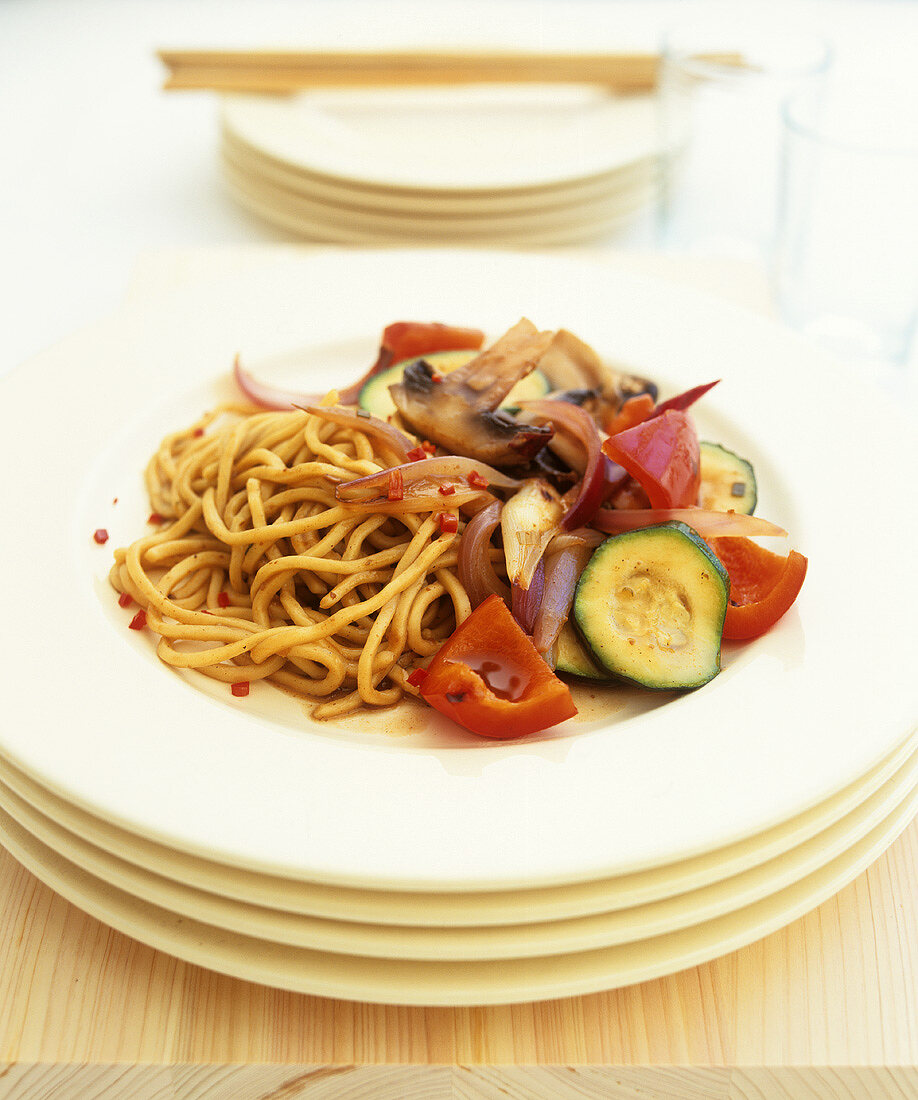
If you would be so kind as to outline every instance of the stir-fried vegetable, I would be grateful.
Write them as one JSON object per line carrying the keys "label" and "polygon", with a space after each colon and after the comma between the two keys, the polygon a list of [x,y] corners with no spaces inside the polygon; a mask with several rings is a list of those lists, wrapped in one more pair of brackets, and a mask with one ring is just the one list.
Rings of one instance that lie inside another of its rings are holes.
{"label": "stir-fried vegetable", "polygon": [[492,739],[512,739],[547,728],[574,716],[577,712],[568,687],[549,668],[498,596],[494,595],[482,603],[439,650],[420,681],[420,694],[435,708],[472,732]]}
{"label": "stir-fried vegetable", "polygon": [[[236,363],[233,374],[246,397],[267,407],[296,407],[369,435],[394,464],[335,486],[338,502],[388,515],[430,512],[444,533],[457,533],[458,573],[473,610],[425,668],[417,667],[407,678],[430,704],[481,736],[505,739],[547,728],[576,714],[568,689],[551,668],[594,680],[618,676],[656,688],[695,688],[718,673],[720,639],[750,639],[768,630],[794,603],[806,574],[807,558],[793,550],[785,557],[761,549],[751,538],[787,535],[779,525],[750,514],[755,505],[755,474],[749,462],[721,446],[702,445],[720,463],[702,484],[699,441],[689,411],[717,382],[702,384],[658,402],[656,385],[644,378],[606,366],[593,349],[565,330],[545,333],[525,318],[487,348],[479,330],[402,321],[385,328],[377,360],[362,378],[330,399],[288,393],[261,384]],[[527,399],[518,389],[502,409],[507,394],[537,369],[541,396]],[[369,380],[386,399],[368,408],[352,408]],[[466,351],[438,375],[438,355],[462,349]]]}

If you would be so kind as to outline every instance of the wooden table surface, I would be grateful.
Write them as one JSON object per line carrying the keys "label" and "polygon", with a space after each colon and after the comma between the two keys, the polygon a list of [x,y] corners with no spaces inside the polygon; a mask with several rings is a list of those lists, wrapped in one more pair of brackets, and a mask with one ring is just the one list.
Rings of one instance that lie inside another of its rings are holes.
{"label": "wooden table surface", "polygon": [[[55,1100],[133,1100],[291,1098],[384,1100],[628,1098],[632,1100],[764,1100],[805,1097],[809,1100],[899,1100],[918,1096],[918,820],[875,864],[832,899],[778,933],[703,966],[616,991],[529,1005],[450,1009],[363,1005],[288,993],[240,981],[184,963],[111,930],[54,894],[3,851],[0,856],[0,1099]],[[213,265],[213,255],[166,253],[144,258],[136,289],[145,291],[206,273]],[[715,269],[667,265],[661,259],[624,258],[621,263],[716,285]],[[762,288],[723,268],[730,295],[752,301]],[[233,262],[268,262],[273,251],[233,256]]]}

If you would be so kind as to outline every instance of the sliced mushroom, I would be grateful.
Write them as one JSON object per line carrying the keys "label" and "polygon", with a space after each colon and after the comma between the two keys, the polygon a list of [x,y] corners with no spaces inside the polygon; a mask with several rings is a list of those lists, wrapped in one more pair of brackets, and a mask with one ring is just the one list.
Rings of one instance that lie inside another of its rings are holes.
{"label": "sliced mushroom", "polygon": [[533,370],[553,339],[553,332],[539,332],[530,321],[523,319],[490,347],[461,367],[441,376],[422,358],[405,368],[401,382],[390,387],[390,393],[401,417],[417,434],[434,442],[454,454],[469,456],[499,467],[524,467],[552,436],[551,425],[536,426],[522,423],[498,407],[514,385]]}
{"label": "sliced mushroom", "polygon": [[539,367],[554,390],[576,390],[587,389],[597,391],[614,413],[628,397],[648,391],[656,401],[657,387],[650,380],[607,365],[594,349],[567,330],[561,329],[556,332],[552,341],[540,360]]}

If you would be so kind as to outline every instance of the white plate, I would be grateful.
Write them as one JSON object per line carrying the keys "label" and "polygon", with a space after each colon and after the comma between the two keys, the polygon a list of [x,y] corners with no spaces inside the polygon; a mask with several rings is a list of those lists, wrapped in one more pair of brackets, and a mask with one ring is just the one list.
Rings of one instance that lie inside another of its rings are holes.
{"label": "white plate", "polygon": [[0,842],[31,872],[72,903],[125,934],[189,962],[242,979],[302,993],[364,1002],[451,1006],[526,1002],[593,993],[652,979],[702,963],[750,943],[787,924],[838,892],[874,861],[906,828],[918,807],[918,794],[914,793],[859,842],[809,876],[749,906],[680,931],[620,945],[567,954],[503,960],[439,961],[374,958],[291,947],[228,931],[161,909],[115,888],[83,870],[43,844],[0,809]]}
{"label": "white plate", "polygon": [[473,960],[519,958],[571,953],[638,941],[699,924],[753,903],[795,883],[845,853],[907,800],[918,784],[918,757],[914,753],[905,765],[875,793],[826,830],[780,856],[703,888],[640,906],[546,922],[527,915],[522,924],[457,927],[386,925],[313,917],[228,899],[147,871],[130,862],[122,860],[67,831],[0,783],[0,806],[34,837],[79,867],[131,895],[178,914],[221,928],[285,945],[353,955],[422,960]]}
{"label": "white plate", "polygon": [[642,906],[702,888],[775,860],[828,830],[878,792],[901,780],[900,773],[917,749],[918,737],[914,736],[863,780],[766,833],[705,855],[629,875],[536,890],[438,893],[368,891],[278,878],[202,860],[129,833],[56,798],[0,758],[0,781],[26,803],[52,822],[105,853],[101,858],[134,864],[143,871],[232,900],[304,916],[359,923],[446,927],[491,926],[566,919]]}
{"label": "white plate", "polygon": [[333,207],[313,204],[291,193],[274,187],[260,179],[246,176],[224,162],[223,179],[227,190],[242,206],[272,224],[310,240],[360,246],[405,245],[487,245],[493,247],[547,247],[578,244],[598,240],[630,221],[636,212],[644,206],[649,196],[646,192],[632,196],[622,208],[595,218],[576,218],[560,224],[540,224],[539,219],[517,228],[498,225],[474,227],[457,223],[438,228],[408,219],[396,221],[352,212],[344,214]]}
{"label": "white plate", "polygon": [[316,198],[307,191],[263,173],[258,166],[251,166],[231,150],[224,149],[221,161],[222,173],[272,202],[311,217],[325,220],[338,225],[353,225],[362,229],[430,235],[488,233],[496,236],[511,234],[525,235],[557,229],[595,225],[616,216],[631,213],[647,204],[655,192],[652,180],[638,176],[629,184],[606,194],[554,208],[481,214],[477,213],[439,215],[435,210],[398,211],[381,204],[375,209],[364,203],[357,204]]}
{"label": "white plate", "polygon": [[[871,392],[854,431],[851,416],[865,401],[833,361],[780,327],[688,290],[616,272],[613,266],[531,255],[425,251],[324,252],[135,307],[47,352],[0,382],[0,461],[16,474],[16,537],[4,546],[3,610],[16,635],[6,655],[1,753],[51,791],[115,824],[209,859],[292,877],[367,888],[449,890],[530,888],[626,873],[700,854],[769,829],[854,782],[905,740],[918,712],[913,664],[914,587],[903,581],[912,574],[918,516],[902,506],[897,471],[914,470],[913,432]],[[747,454],[760,474],[760,513],[786,526],[812,563],[797,606],[765,637],[725,652],[724,672],[705,687],[677,698],[601,690],[577,720],[522,742],[489,743],[461,733],[422,708],[323,726],[311,724],[299,703],[263,684],[238,701],[220,684],[176,674],[157,662],[150,637],[131,631],[106,582],[111,547],[135,538],[147,516],[139,472],[162,433],[193,418],[221,397],[234,354],[262,374],[319,388],[356,376],[373,358],[380,330],[394,318],[443,319],[499,332],[524,312],[546,327],[565,325],[612,357],[659,378],[665,392],[721,376],[696,416],[701,433]],[[112,532],[108,548],[91,540],[99,526]]]}
{"label": "white plate", "polygon": [[405,192],[383,187],[372,187],[348,181],[335,180],[299,169],[265,155],[225,129],[221,135],[220,149],[252,174],[318,200],[393,213],[450,215],[459,217],[546,212],[564,210],[660,181],[660,166],[656,158],[648,158],[591,178],[549,188],[514,191],[476,193],[458,192]]}
{"label": "white plate", "polygon": [[327,177],[401,189],[457,192],[539,188],[593,177],[656,155],[659,147],[654,95],[614,96],[587,86],[493,86],[489,87],[350,90],[307,93],[290,97],[228,96],[223,100],[222,127],[252,147],[277,160]]}

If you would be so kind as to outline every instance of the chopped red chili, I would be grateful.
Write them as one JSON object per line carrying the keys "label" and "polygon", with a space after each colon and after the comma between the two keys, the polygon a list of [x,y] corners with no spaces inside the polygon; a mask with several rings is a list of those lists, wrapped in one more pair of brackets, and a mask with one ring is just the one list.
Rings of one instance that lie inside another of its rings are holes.
{"label": "chopped red chili", "polygon": [[410,462],[419,461],[425,459],[427,456],[427,452],[422,446],[418,446],[407,453],[406,457]]}
{"label": "chopped red chili", "polygon": [[404,499],[404,485],[402,471],[396,468],[389,473],[387,498],[391,502],[396,502]]}
{"label": "chopped red chili", "polygon": [[232,695],[236,697],[246,697],[249,693],[249,681],[242,681],[240,682],[234,682],[231,686]]}
{"label": "chopped red chili", "polygon": [[487,488],[489,483],[483,475],[477,471],[473,470],[468,474],[468,480],[471,487],[478,488]]}
{"label": "chopped red chili", "polygon": [[198,438],[204,435],[204,429],[200,427],[193,429],[193,436]]}
{"label": "chopped red chili", "polygon": [[147,623],[147,618],[145,610],[141,609],[135,615],[132,619],[129,625],[129,628],[135,630],[141,630],[145,628]]}
{"label": "chopped red chili", "polygon": [[441,384],[443,381],[443,376],[437,373],[433,373],[431,376],[431,382],[436,385],[437,384]]}
{"label": "chopped red chili", "polygon": [[93,539],[97,544],[101,545],[108,541],[109,535],[108,531],[105,529],[96,529],[93,535]]}
{"label": "chopped red chili", "polygon": [[218,594],[217,601],[220,607],[224,608],[229,606],[230,602],[230,596],[224,591],[222,591]]}
{"label": "chopped red chili", "polygon": [[440,494],[446,496],[455,494],[455,486],[451,484],[443,485],[438,487],[438,491]]}
{"label": "chopped red chili", "polygon": [[416,668],[407,678],[407,682],[415,687],[420,687],[427,675],[426,669],[420,668]]}
{"label": "chopped red chili", "polygon": [[119,596],[118,603],[120,607],[125,608],[129,607],[133,602],[131,595],[127,592],[122,592]]}
{"label": "chopped red chili", "polygon": [[435,444],[429,440],[424,440],[421,445],[425,451],[431,454],[435,453],[436,449],[436,444]]}
{"label": "chopped red chili", "polygon": [[454,533],[458,531],[458,517],[450,513],[440,513],[438,516],[438,523],[442,533]]}

